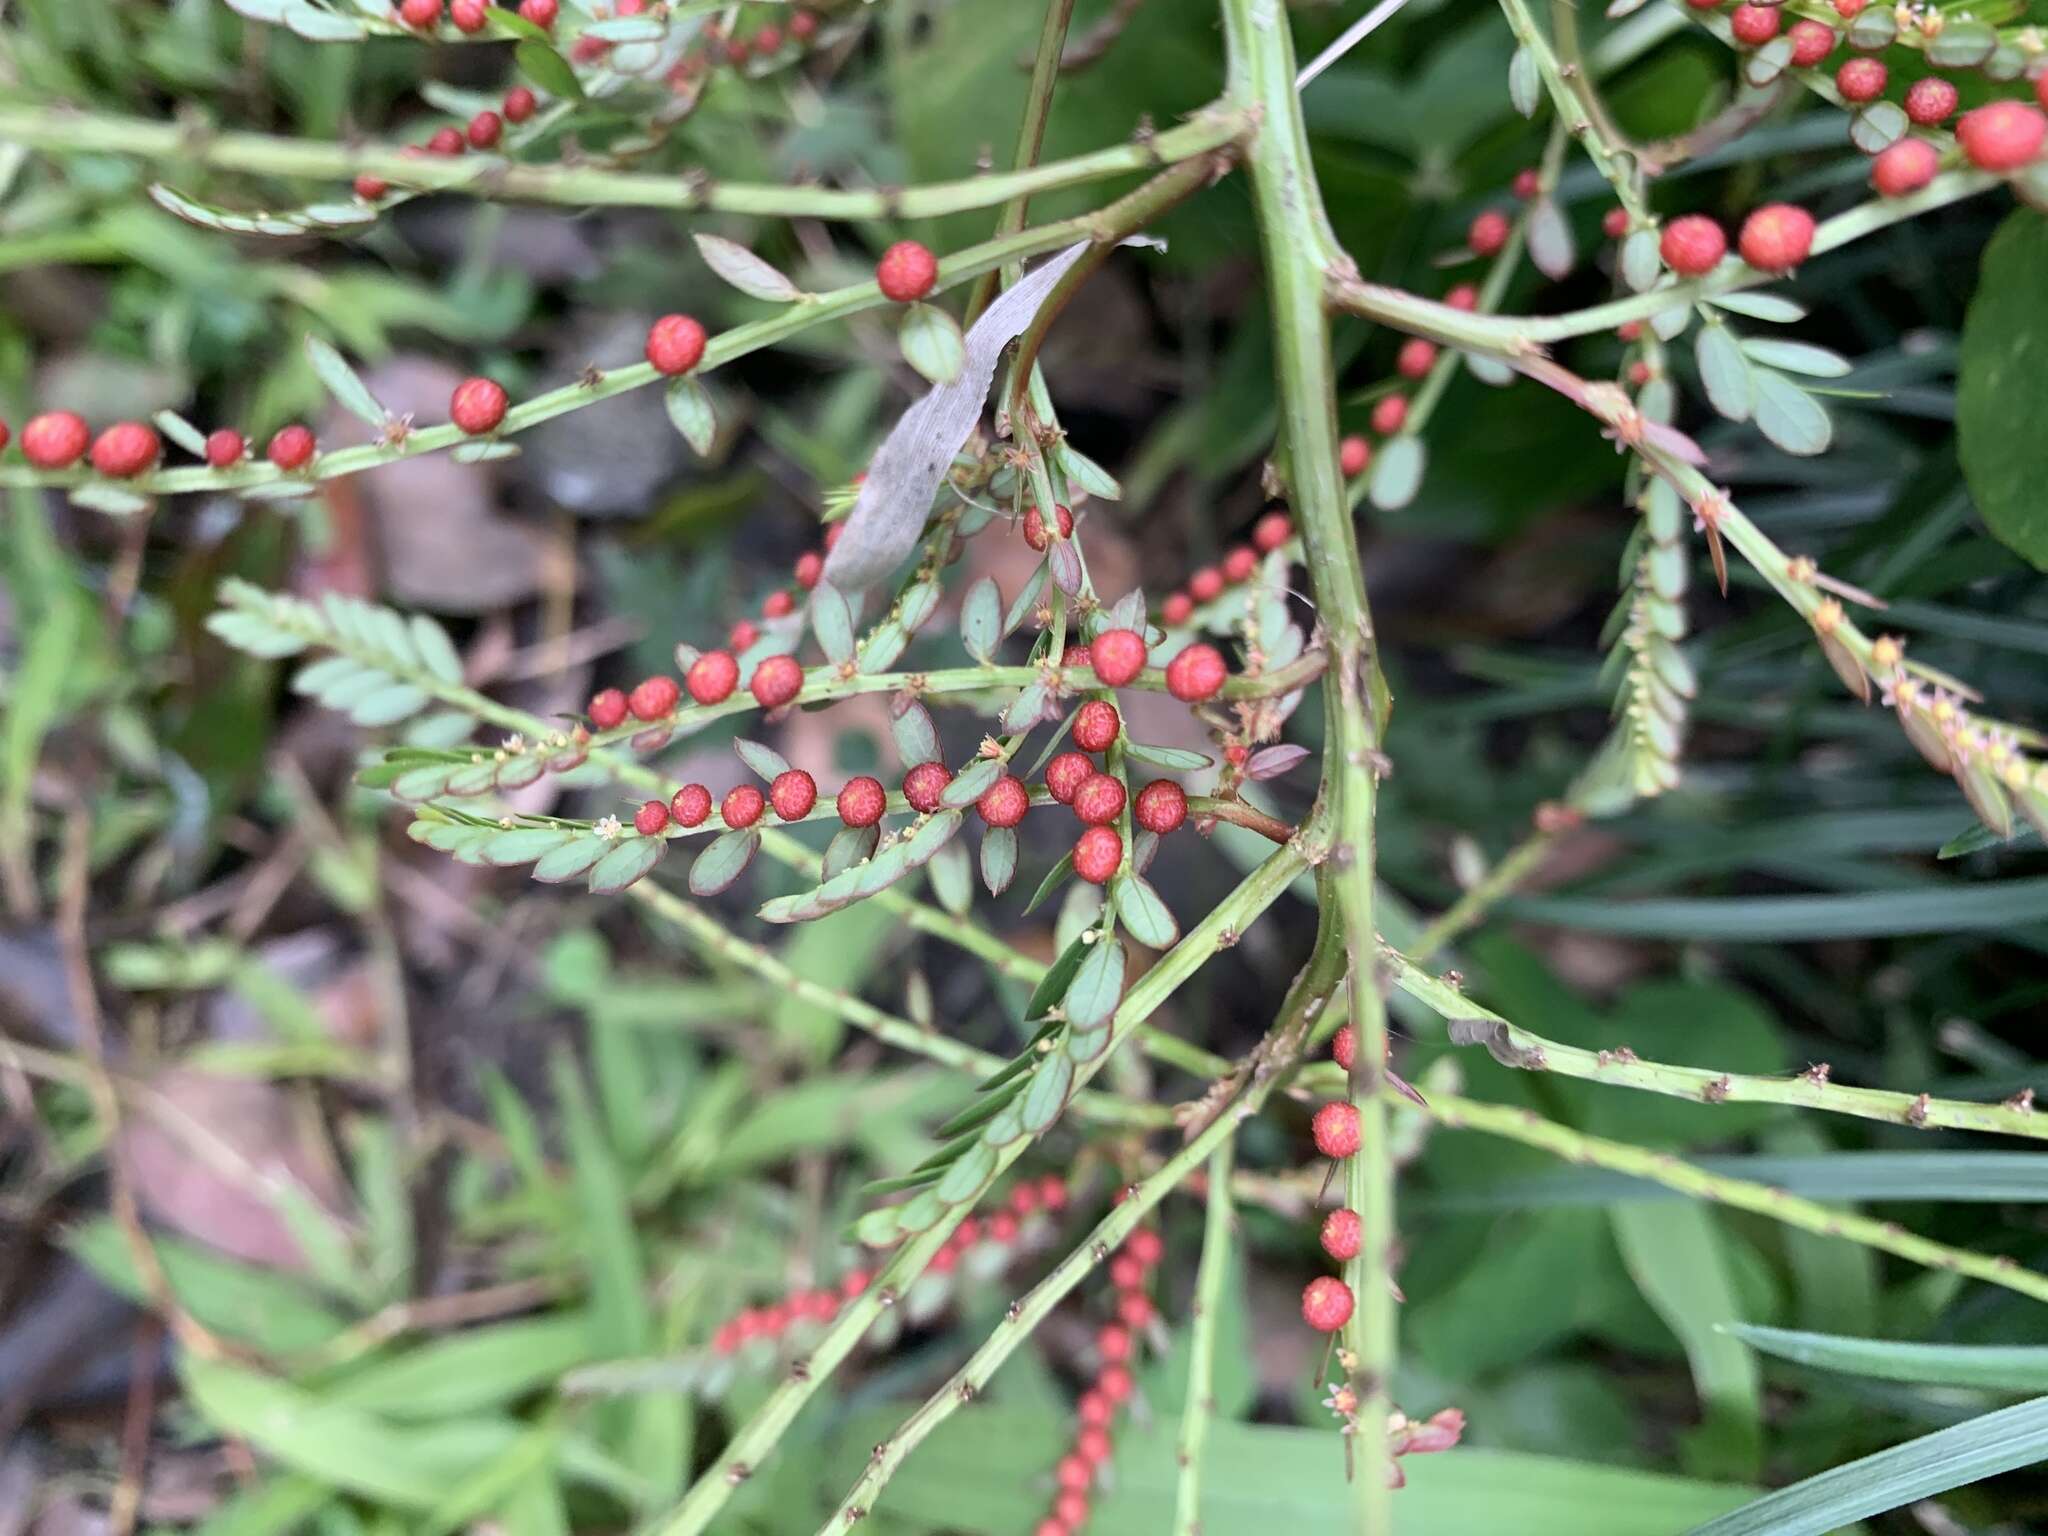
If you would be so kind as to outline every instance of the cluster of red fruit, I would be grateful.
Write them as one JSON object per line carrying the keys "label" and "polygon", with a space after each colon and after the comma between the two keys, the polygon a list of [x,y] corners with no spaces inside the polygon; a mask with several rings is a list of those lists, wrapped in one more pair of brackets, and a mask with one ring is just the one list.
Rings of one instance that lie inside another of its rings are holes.
{"label": "cluster of red fruit", "polygon": [[1116,1321],[1099,1328],[1094,1341],[1099,1368],[1092,1384],[1077,1401],[1077,1430],[1072,1448],[1055,1466],[1056,1493],[1050,1514],[1035,1527],[1035,1536],[1073,1536],[1085,1526],[1091,1511],[1090,1496],[1101,1469],[1112,1455],[1111,1427],[1118,1410],[1134,1396],[1135,1384],[1131,1366],[1137,1352],[1139,1336],[1158,1314],[1147,1285],[1164,1256],[1164,1243],[1156,1231],[1144,1227],[1133,1232],[1107,1265],[1113,1290]]}
{"label": "cluster of red fruit", "polygon": [[[786,43],[807,44],[817,33],[820,21],[812,12],[800,10],[791,15],[786,34],[781,26],[771,22],[758,27],[750,38],[726,37],[718,21],[708,21],[699,34],[704,46],[692,48],[670,71],[668,81],[678,92],[689,89],[720,60],[737,69],[752,59],[769,60],[782,52]],[[606,46],[599,39],[579,39],[576,52],[583,61],[602,56]],[[635,11],[644,8],[644,0],[621,0],[619,14],[631,14],[627,6],[632,5]]]}
{"label": "cluster of red fruit", "polygon": [[[535,92],[524,86],[514,86],[505,93],[500,110],[485,109],[474,114],[464,129],[443,125],[418,145],[408,146],[405,153],[455,157],[472,148],[483,152],[498,146],[506,123],[521,124],[531,118],[540,105]],[[390,184],[382,178],[366,173],[358,175],[353,182],[354,195],[366,202],[379,202],[391,192]],[[438,11],[440,0],[424,0]],[[458,15],[467,0],[456,0]],[[408,7],[421,0],[407,0]]]}
{"label": "cluster of red fruit", "polygon": [[[1784,274],[1804,262],[1811,250],[1816,227],[1814,219],[1804,209],[1778,202],[1760,207],[1747,215],[1737,239],[1742,260],[1762,271]],[[1665,264],[1681,277],[1696,278],[1712,271],[1726,255],[1728,240],[1719,223],[1707,215],[1687,214],[1669,222],[1660,237],[1660,253]]]}
{"label": "cluster of red fruit", "polygon": [[[1314,1330],[1332,1334],[1344,1326],[1354,1311],[1355,1297],[1349,1285],[1339,1277],[1326,1275],[1313,1278],[1304,1289],[1301,1315]],[[1324,1104],[1312,1118],[1312,1135],[1319,1153],[1339,1163],[1357,1152],[1361,1139],[1358,1112],[1351,1102],[1339,1100]],[[1359,1253],[1363,1229],[1358,1213],[1346,1207],[1331,1212],[1321,1227],[1320,1242],[1328,1256],[1342,1263]],[[1351,1025],[1344,1025],[1332,1039],[1333,1057],[1348,1073],[1355,1057],[1355,1033]]]}
{"label": "cluster of red fruit", "polygon": [[[1399,378],[1415,383],[1426,377],[1438,360],[1439,347],[1424,337],[1407,338],[1397,352],[1395,370]],[[1406,424],[1409,406],[1407,395],[1397,389],[1376,401],[1368,419],[1371,430],[1382,439],[1397,435]],[[1339,444],[1339,469],[1347,480],[1364,473],[1372,461],[1373,444],[1364,435],[1349,434]],[[1495,254],[1500,246],[1491,236],[1493,219],[1502,219],[1502,240],[1505,236],[1505,217],[1496,213],[1480,215],[1474,224],[1470,239],[1474,254]],[[1475,312],[1480,297],[1476,285],[1461,282],[1447,291],[1443,301],[1448,307],[1466,312]]]}
{"label": "cluster of red fruit", "polygon": [[[87,457],[95,472],[111,478],[128,478],[145,474],[160,462],[163,445],[157,430],[144,422],[126,421],[113,424],[94,436],[85,420],[74,412],[60,410],[38,414],[23,425],[20,448],[26,461],[39,470],[65,470]],[[287,472],[302,469],[314,459],[317,445],[309,428],[292,424],[274,434],[266,450],[269,461]],[[233,467],[247,455],[248,444],[239,432],[222,427],[205,438],[204,457],[209,465],[223,469]],[[6,422],[0,422],[0,450],[8,445],[11,437]]]}
{"label": "cluster of red fruit", "polygon": [[[1184,586],[1170,594],[1161,605],[1161,620],[1168,628],[1187,624],[1198,604],[1207,604],[1222,595],[1226,587],[1249,581],[1258,569],[1259,555],[1282,548],[1293,535],[1289,514],[1276,510],[1265,514],[1254,524],[1249,543],[1233,546],[1216,565],[1200,567],[1190,575]],[[1061,507],[1063,534],[1068,521]],[[1029,517],[1027,513],[1026,537],[1030,538]]]}

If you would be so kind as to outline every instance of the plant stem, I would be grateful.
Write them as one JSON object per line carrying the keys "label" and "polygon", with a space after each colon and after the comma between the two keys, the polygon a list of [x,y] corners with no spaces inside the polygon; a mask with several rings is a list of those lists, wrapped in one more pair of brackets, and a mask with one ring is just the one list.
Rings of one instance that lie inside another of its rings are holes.
{"label": "plant stem", "polygon": [[1231,1269],[1231,1249],[1235,1217],[1231,1194],[1235,1141],[1226,1137],[1210,1156],[1204,1238],[1190,1320],[1190,1361],[1178,1452],[1179,1469],[1174,1536],[1201,1536],[1200,1501],[1203,1454],[1208,1428],[1215,1412],[1213,1381],[1217,1323],[1226,1302],[1223,1292]]}
{"label": "plant stem", "polygon": [[1447,945],[1482,920],[1500,900],[1513,892],[1540,863],[1556,839],[1550,833],[1534,832],[1492,866],[1485,876],[1421,931],[1403,954],[1407,962],[1416,968],[1426,964]]}
{"label": "plant stem", "polygon": [[[1637,223],[1647,222],[1647,214],[1631,172],[1623,162],[1619,147],[1598,129],[1579,86],[1586,81],[1583,66],[1575,63],[1570,80],[1543,34],[1525,0],[1500,0],[1502,10],[1517,41],[1533,60],[1546,85],[1560,123],[1572,135]],[[1568,9],[1569,0],[1557,0],[1552,13]],[[1576,28],[1571,33],[1576,52]]]}
{"label": "plant stem", "polygon": [[2048,1301],[2048,1277],[2024,1268],[2008,1256],[1989,1257],[1920,1237],[1891,1222],[1883,1222],[1801,1198],[1774,1187],[1708,1172],[1671,1154],[1592,1136],[1551,1122],[1529,1110],[1477,1102],[1442,1093],[1431,1094],[1428,1113],[1445,1128],[1475,1130],[1537,1147],[1572,1162],[1615,1170],[1718,1204],[1747,1210],[1800,1229],[1887,1252],[1923,1266],[1969,1276],[2041,1301]]}
{"label": "plant stem", "polygon": [[[1012,165],[1012,178],[1037,164],[1075,0],[1048,0],[1034,59]],[[971,292],[964,312],[969,325],[992,301],[999,286],[1015,280],[1017,272],[983,274]],[[999,216],[995,232],[998,238],[1023,228],[1033,187],[1020,186],[1010,195]]]}

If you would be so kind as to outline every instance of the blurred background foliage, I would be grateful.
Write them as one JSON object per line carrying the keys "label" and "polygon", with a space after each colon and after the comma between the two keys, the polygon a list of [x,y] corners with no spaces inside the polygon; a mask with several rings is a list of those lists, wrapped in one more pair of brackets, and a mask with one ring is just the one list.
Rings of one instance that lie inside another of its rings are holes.
{"label": "blurred background foliage", "polygon": [[[0,840],[10,921],[1,935],[0,1525],[61,1535],[129,1521],[218,1532],[619,1529],[665,1507],[771,1376],[745,1372],[711,1402],[683,1364],[737,1307],[842,1273],[858,1185],[917,1161],[962,1086],[848,1035],[835,1017],[689,953],[635,908],[571,898],[406,845],[386,800],[348,787],[360,737],[201,630],[219,577],[357,594],[438,615],[460,639],[472,681],[549,714],[725,629],[815,543],[822,493],[850,478],[916,386],[880,327],[861,317],[713,376],[725,430],[709,462],[689,459],[653,400],[629,395],[548,425],[506,464],[404,463],[289,510],[197,496],[123,523],[18,490],[5,504]],[[1693,594],[1702,690],[1681,790],[1560,842],[1537,884],[1456,959],[1477,996],[1558,1039],[1674,1061],[1985,1097],[2029,1083],[2047,994],[2048,877],[2034,838],[1938,858],[1972,818],[1882,714],[1844,699],[1798,622],[1742,577],[1724,603],[1701,570]],[[1415,1132],[1404,1189],[1404,1406],[1464,1408],[1470,1449],[1412,1467],[1405,1529],[1645,1536],[2011,1396],[1864,1379],[1765,1360],[1723,1330],[1735,1321],[1939,1342],[2048,1343],[2037,1304],[1733,1213],[1663,1199],[1473,1133]],[[100,421],[166,407],[258,436],[301,416],[342,440],[299,341],[319,333],[356,358],[384,399],[432,418],[461,374],[488,370],[517,393],[635,353],[648,315],[683,308],[722,326],[756,313],[694,258],[692,229],[736,236],[813,287],[854,277],[900,235],[947,249],[986,237],[990,213],[895,229],[417,202],[355,238],[250,242],[180,223],[142,197],[148,169],[101,155],[28,156],[0,144],[0,396],[7,419],[66,405]],[[1613,448],[1559,398],[1459,377],[1430,427],[1430,474],[1412,505],[1363,517],[1369,577],[1398,702],[1381,832],[1392,941],[1517,839],[1606,730],[1599,638],[1629,527]],[[1885,231],[1791,282],[1815,313],[1799,334],[1854,356],[1828,457],[1790,460],[1743,428],[1694,420],[1720,477],[1778,541],[1891,602],[1884,622],[2018,720],[2048,721],[2048,587],[1979,526],[1954,447],[1958,339],[1982,250],[2010,204],[1991,197]],[[1127,488],[1087,523],[1098,578],[1165,590],[1243,535],[1275,417],[1245,185],[1230,178],[1161,222],[1167,250],[1120,255],[1067,314],[1044,359],[1068,431]],[[503,48],[311,44],[206,0],[16,0],[0,30],[0,82],[10,94],[315,137],[419,138],[507,79]],[[805,174],[887,186],[962,175],[1008,154],[1039,18],[1032,6],[890,0],[852,13],[848,40],[800,68],[718,83],[648,164],[767,181]],[[1338,231],[1370,278],[1439,294],[1466,224],[1541,147],[1502,88],[1511,42],[1490,4],[1418,0],[1308,92],[1316,161]],[[1752,1107],[1690,1108],[1507,1071],[1412,1016],[1398,1048],[1403,1072],[1872,1210],[1950,1242],[2048,1264],[2041,1159],[1948,1136]],[[1242,1139],[1280,1209],[1248,1205],[1221,1366],[1209,1534],[1342,1530],[1341,1460],[1293,1296],[1310,1258],[1304,1108],[1282,1103]],[[726,1530],[809,1530],[902,1413],[997,1319],[1051,1241],[1008,1270],[941,1285],[732,1502]],[[1024,1532],[1044,1508],[1084,1333],[1077,1308],[909,1464],[875,1529]],[[1119,27],[1060,83],[1045,153],[1061,157],[1170,123],[1220,89],[1220,37],[1207,0],[1081,1],[1073,35]],[[1015,1049],[1022,989],[860,907],[788,940],[797,970],[993,1050]],[[1657,183],[1659,209],[1738,212],[1769,194],[1834,212],[1862,194],[1834,111],[1791,100],[1732,145]],[[1227,1053],[1255,1040],[1313,928],[1286,905],[1166,1010],[1173,1030]],[[1728,53],[1660,3],[1631,22],[1662,34],[1608,89],[1636,136],[1683,133],[1729,97]],[[1157,1530],[1185,1361],[1172,1347],[1149,1366],[1095,1531]],[[240,1355],[172,1370],[132,1255],[105,1213],[108,1157],[130,1167],[179,1305]],[[127,1126],[115,1147],[93,1111],[62,902],[79,884]],[[885,760],[885,721],[852,708],[792,721],[779,745],[830,782]],[[1872,1528],[2018,1532],[2043,1522],[2042,1483],[2013,1476]],[[1183,919],[1217,898],[1254,853],[1228,830],[1161,855]],[[1144,1150],[1065,1127],[1045,1149],[1096,1208]],[[1361,427],[1399,338],[1340,323],[1348,427]],[[1169,1204],[1165,1316],[1183,1316],[1201,1213]],[[1609,279],[1590,259],[1563,284],[1518,277],[1508,309],[1595,302]],[[171,185],[232,206],[314,195],[172,165]],[[1560,188],[1584,252],[1597,250],[1604,189],[1578,164]],[[1055,917],[1009,897],[983,915],[1048,956]],[[599,105],[543,152],[598,149],[630,123]],[[1115,1065],[1118,1090],[1188,1097],[1200,1087],[1135,1059]],[[1304,57],[1351,19],[1336,6],[1298,6]],[[620,808],[608,789],[548,787],[583,815]],[[723,905],[734,924],[782,877],[764,870]],[[1612,370],[1618,342],[1574,346],[1580,372]],[[1041,200],[1044,219],[1100,202],[1095,187]],[[1272,787],[1283,815],[1305,811],[1306,773]],[[644,1361],[635,1389],[578,1370]]]}

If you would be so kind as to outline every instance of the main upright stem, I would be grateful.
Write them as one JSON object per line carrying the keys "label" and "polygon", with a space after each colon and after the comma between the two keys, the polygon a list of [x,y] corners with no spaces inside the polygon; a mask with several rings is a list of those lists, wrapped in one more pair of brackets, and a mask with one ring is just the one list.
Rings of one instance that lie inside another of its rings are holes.
{"label": "main upright stem", "polygon": [[1381,1085],[1387,1046],[1385,998],[1379,981],[1373,905],[1375,800],[1384,699],[1355,535],[1342,489],[1325,289],[1328,274],[1349,268],[1329,226],[1309,158],[1286,11],[1278,0],[1223,0],[1232,101],[1259,115],[1248,159],[1273,325],[1286,476],[1304,542],[1311,592],[1329,645],[1324,786],[1334,831],[1327,888],[1336,891],[1352,980],[1349,992],[1357,1049],[1350,1086],[1362,1140],[1347,1169],[1347,1201],[1361,1216],[1365,1240],[1346,1275],[1357,1301],[1342,1357],[1356,1401],[1357,1453],[1352,1475],[1359,1536],[1386,1536],[1392,1529],[1387,1436],[1390,1379],[1397,1355],[1391,1268],[1394,1251],[1392,1165]]}

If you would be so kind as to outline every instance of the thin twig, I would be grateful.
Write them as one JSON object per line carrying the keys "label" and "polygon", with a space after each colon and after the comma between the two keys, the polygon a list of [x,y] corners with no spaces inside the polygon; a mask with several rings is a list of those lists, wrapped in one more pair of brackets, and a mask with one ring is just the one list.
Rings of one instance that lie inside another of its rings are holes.
{"label": "thin twig", "polygon": [[1216,1410],[1213,1378],[1218,1326],[1226,1301],[1223,1293],[1231,1268],[1231,1252],[1235,1217],[1231,1199],[1235,1141],[1226,1137],[1210,1156],[1204,1238],[1190,1320],[1190,1359],[1178,1451],[1179,1471],[1176,1494],[1175,1536],[1201,1536],[1200,1504],[1203,1455],[1208,1429]]}

